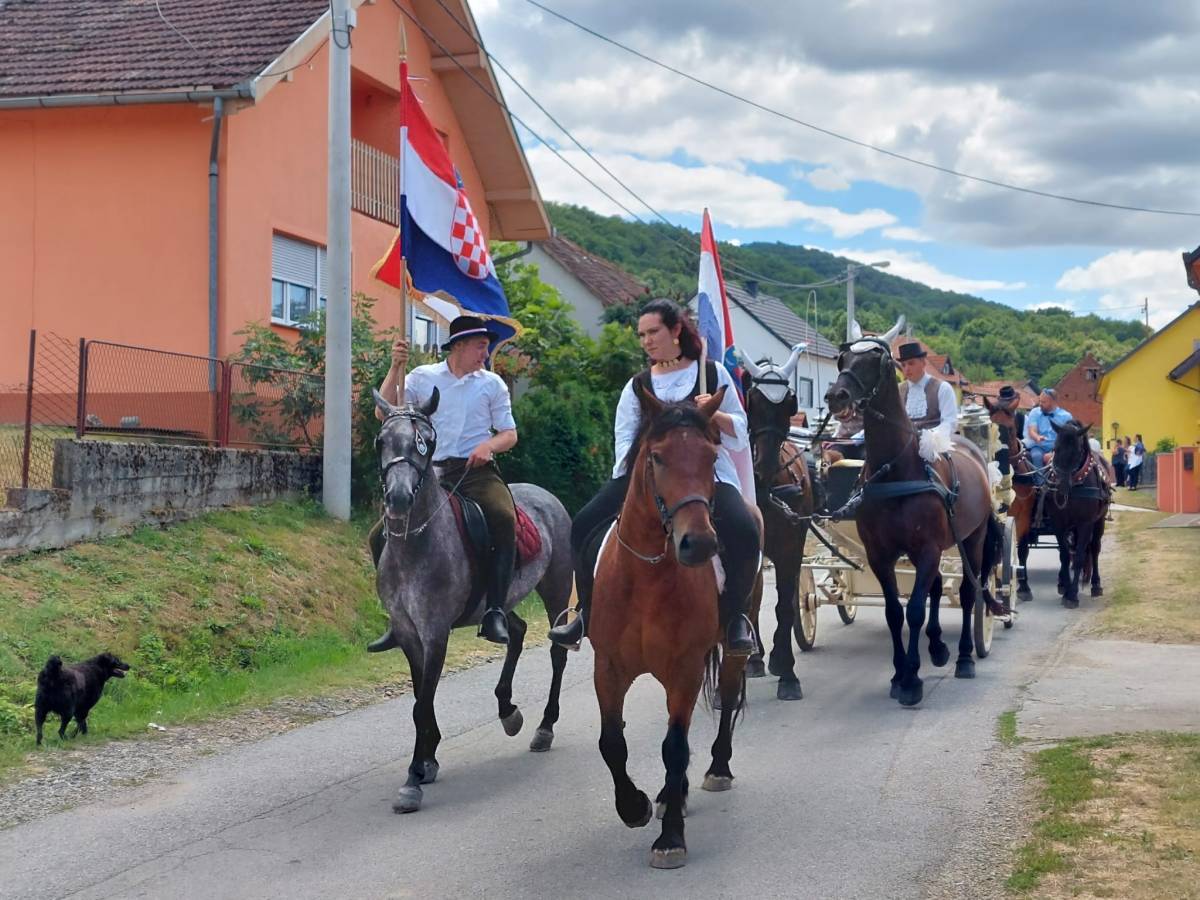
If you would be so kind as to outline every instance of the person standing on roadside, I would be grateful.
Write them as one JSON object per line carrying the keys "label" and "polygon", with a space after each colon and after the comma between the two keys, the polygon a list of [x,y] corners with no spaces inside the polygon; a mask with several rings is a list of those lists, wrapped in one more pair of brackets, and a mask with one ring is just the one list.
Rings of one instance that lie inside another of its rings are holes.
{"label": "person standing on roadside", "polygon": [[1126,449],[1121,438],[1115,438],[1112,450],[1111,459],[1115,475],[1116,486],[1121,487],[1125,486],[1127,459]]}
{"label": "person standing on roadside", "polygon": [[1141,479],[1145,454],[1145,448],[1141,434],[1136,434],[1136,441],[1128,451],[1129,458],[1126,479],[1129,490],[1133,491],[1137,489]]}

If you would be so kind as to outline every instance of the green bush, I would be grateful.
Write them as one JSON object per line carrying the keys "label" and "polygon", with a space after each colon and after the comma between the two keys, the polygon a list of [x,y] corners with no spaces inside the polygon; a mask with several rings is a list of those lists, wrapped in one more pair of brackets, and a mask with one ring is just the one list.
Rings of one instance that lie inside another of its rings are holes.
{"label": "green bush", "polygon": [[514,404],[514,416],[518,422],[519,441],[515,448],[500,459],[506,481],[534,483],[553,493],[573,515],[589,500],[608,477],[612,467],[612,413],[603,400],[582,383],[568,382],[554,388],[535,386],[523,394]]}
{"label": "green bush", "polygon": [[1172,437],[1164,437],[1159,439],[1152,452],[1155,453],[1167,453],[1173,451],[1177,446],[1176,440]]}

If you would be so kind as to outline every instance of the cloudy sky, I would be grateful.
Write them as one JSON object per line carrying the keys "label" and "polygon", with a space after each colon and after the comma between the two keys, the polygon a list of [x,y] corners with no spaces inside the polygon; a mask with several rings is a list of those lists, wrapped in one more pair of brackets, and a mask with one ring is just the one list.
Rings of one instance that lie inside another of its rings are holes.
{"label": "cloudy sky", "polygon": [[[1045,191],[1118,204],[1200,212],[1200,83],[1197,79],[1200,5],[1193,0],[966,0],[957,4],[926,0],[741,0],[543,0],[545,5],[668,64],[796,118],[885,149],[971,174]],[[1025,308],[1047,304],[1129,318],[1148,296],[1152,324],[1161,325],[1197,298],[1186,286],[1180,252],[1200,245],[1200,217],[1162,216],[1089,207],[1025,195],[941,174],[820,134],[704,88],[609,45],[519,0],[473,0],[472,7],[489,51],[604,164],[672,221],[697,229],[703,206],[711,208],[720,240],[778,240],[829,250],[860,261],[891,260],[891,273]],[[526,133],[521,134],[545,198],[576,203],[610,215],[621,211]],[[647,219],[651,215],[596,167],[498,71],[510,108],[619,200]]]}

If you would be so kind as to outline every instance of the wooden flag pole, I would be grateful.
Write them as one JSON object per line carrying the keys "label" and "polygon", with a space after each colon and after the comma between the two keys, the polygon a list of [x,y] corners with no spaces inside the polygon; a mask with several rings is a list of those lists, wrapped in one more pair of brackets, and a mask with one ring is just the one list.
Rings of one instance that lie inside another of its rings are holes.
{"label": "wooden flag pole", "polygon": [[706,338],[701,336],[701,351],[699,361],[699,393],[703,395],[709,393],[706,374],[707,352],[707,345]]}
{"label": "wooden flag pole", "polygon": [[[403,250],[403,235],[400,233],[400,281],[401,311],[399,331],[399,339],[407,341],[409,336],[409,304],[407,263]],[[407,40],[404,19],[400,19],[399,27],[400,88],[401,92],[400,119],[401,133],[403,137],[405,124],[404,107],[405,96],[408,89],[407,76]],[[403,168],[404,144],[402,139],[398,159],[398,179],[397,206],[401,207],[404,188]],[[404,406],[406,367],[400,371],[397,383],[397,406]],[[402,222],[398,222],[398,228],[402,227]]]}

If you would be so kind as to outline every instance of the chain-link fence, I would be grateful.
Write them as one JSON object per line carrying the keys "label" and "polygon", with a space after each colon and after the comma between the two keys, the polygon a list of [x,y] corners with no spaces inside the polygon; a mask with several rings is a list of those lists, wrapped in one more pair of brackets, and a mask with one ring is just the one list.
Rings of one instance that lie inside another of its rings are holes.
{"label": "chain-link fence", "polygon": [[310,373],[223,361],[219,359],[102,341],[73,340],[34,330],[30,334],[27,376],[21,384],[0,386],[0,506],[4,488],[50,488],[53,481],[54,441],[63,438],[90,438],[284,449],[306,451],[318,448],[322,441],[324,377]]}

